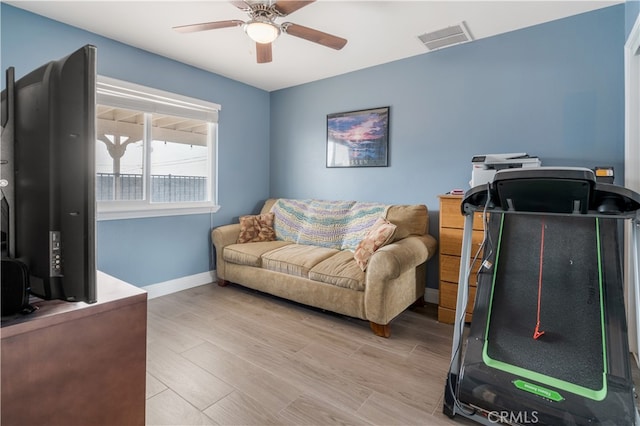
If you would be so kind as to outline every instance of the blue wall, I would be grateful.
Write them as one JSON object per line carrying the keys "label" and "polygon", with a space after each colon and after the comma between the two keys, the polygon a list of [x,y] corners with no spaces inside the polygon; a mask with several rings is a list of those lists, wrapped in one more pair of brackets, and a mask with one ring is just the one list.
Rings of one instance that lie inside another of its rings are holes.
{"label": "blue wall", "polygon": [[[100,222],[98,226],[98,263],[101,270],[141,286],[204,272],[210,269],[209,228],[237,220],[238,215],[256,211],[261,200],[271,196],[369,200],[393,203],[426,203],[431,211],[431,232],[437,236],[438,195],[456,187],[468,188],[473,154],[523,151],[540,157],[545,165],[587,166],[614,165],[618,180],[623,176],[624,146],[624,109],[623,48],[630,14],[639,13],[632,5],[620,5],[296,87],[270,93],[2,4],[1,9],[1,67],[14,65],[19,76],[49,60],[58,58],[89,42],[98,46],[98,70],[103,75],[222,104],[219,134],[219,199],[222,209],[217,214]],[[380,106],[391,106],[390,167],[378,168],[330,169],[325,168],[326,114]],[[437,287],[436,269],[431,267],[428,286]],[[137,65],[128,69],[117,67],[123,63]],[[252,117],[251,126],[246,125],[246,116]]]}
{"label": "blue wall", "polygon": [[626,0],[625,7],[626,8],[625,13],[626,18],[625,23],[626,37],[628,37],[637,19],[640,14],[640,0]]}
{"label": "blue wall", "polygon": [[[438,196],[454,188],[468,188],[471,175],[471,157],[478,153],[524,152],[539,156],[545,166],[614,166],[618,180],[624,176],[624,110],[623,47],[625,39],[625,6],[619,5],[592,12],[315,82],[274,92],[271,97],[271,196],[369,200],[393,203],[426,203],[431,212],[431,234],[438,235]],[[326,137],[326,114],[389,105],[390,109],[390,167],[337,169],[325,167]],[[427,280],[430,287],[438,287],[434,260]]]}
{"label": "blue wall", "polygon": [[[474,154],[506,152],[526,152],[540,157],[544,165],[584,166],[613,165],[619,178],[623,176],[624,146],[624,91],[623,76],[624,6],[620,5],[489,38],[308,84],[273,92],[271,98],[271,192],[272,196],[301,197],[352,198],[390,202],[423,202],[433,209],[438,207],[437,195],[454,188],[467,188],[471,175],[471,159]],[[386,168],[331,169],[325,167],[326,114],[385,105],[391,106],[390,129],[390,166]]]}
{"label": "blue wall", "polygon": [[[161,282],[209,271],[211,267],[211,254],[209,232],[211,227],[236,220],[238,215],[253,211],[258,200],[265,200],[269,195],[269,163],[263,159],[269,157],[269,121],[270,97],[268,92],[63,24],[1,3],[1,45],[0,56],[3,70],[9,66],[15,66],[17,78],[46,62],[63,57],[85,44],[95,44],[98,51],[98,74],[221,104],[219,132],[219,189],[218,200],[222,208],[212,219],[209,215],[189,215],[147,219],[100,221],[97,227],[97,261],[99,269],[139,286]],[[247,117],[251,117],[251,126],[247,125]]]}

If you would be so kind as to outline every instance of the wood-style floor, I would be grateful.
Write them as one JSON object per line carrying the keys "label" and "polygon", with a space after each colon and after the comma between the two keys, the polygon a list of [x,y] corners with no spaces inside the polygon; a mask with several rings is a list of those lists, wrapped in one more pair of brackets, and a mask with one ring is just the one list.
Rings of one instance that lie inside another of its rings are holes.
{"label": "wood-style floor", "polygon": [[233,285],[225,287],[206,285],[148,301],[148,334],[146,419],[148,425],[338,425],[441,425],[458,424],[442,414],[442,395],[450,358],[452,326],[438,323],[433,306],[408,310],[393,321],[389,340],[371,333],[368,322],[321,311]]}
{"label": "wood-style floor", "polygon": [[[442,414],[442,399],[446,373],[449,366],[453,326],[437,323],[435,306],[408,309],[392,322],[390,339],[377,337],[370,331],[368,322],[321,311],[233,285],[222,287],[212,284],[149,300],[148,305],[148,338],[146,424],[152,425],[470,425],[470,421],[458,418],[454,421]],[[633,374],[638,384],[638,369],[633,367]]]}

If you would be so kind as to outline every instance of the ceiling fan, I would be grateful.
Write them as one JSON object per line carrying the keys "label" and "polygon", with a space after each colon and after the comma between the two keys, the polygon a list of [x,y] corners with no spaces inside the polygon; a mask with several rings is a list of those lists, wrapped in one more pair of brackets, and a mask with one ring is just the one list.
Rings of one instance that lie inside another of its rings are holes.
{"label": "ceiling fan", "polygon": [[246,22],[239,20],[228,20],[186,25],[173,27],[176,31],[184,33],[242,26],[247,35],[256,43],[256,55],[258,63],[267,63],[272,61],[272,43],[280,34],[284,33],[310,41],[333,49],[340,50],[346,45],[347,40],[318,30],[289,22],[279,24],[274,21],[278,18],[284,17],[314,2],[316,0],[288,0],[270,1],[237,0],[229,2],[248,14],[250,19]]}

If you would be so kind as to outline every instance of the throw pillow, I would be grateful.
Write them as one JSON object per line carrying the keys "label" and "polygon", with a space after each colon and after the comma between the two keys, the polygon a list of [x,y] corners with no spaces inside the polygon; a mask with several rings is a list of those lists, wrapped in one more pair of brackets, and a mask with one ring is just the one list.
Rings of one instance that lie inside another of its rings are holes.
{"label": "throw pillow", "polygon": [[397,226],[383,218],[379,218],[368,231],[365,237],[358,245],[354,253],[354,258],[359,267],[365,272],[370,258],[375,251],[392,241],[394,235],[396,231]]}
{"label": "throw pillow", "polygon": [[274,213],[269,213],[258,215],[248,215],[240,217],[240,227],[241,227],[237,243],[259,242],[266,241],[274,241],[276,238],[275,231],[273,227],[274,219]]}

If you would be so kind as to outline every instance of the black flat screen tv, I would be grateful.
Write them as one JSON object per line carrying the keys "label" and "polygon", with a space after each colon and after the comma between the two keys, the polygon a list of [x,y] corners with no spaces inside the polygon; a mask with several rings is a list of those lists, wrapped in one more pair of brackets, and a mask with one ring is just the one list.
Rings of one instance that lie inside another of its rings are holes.
{"label": "black flat screen tv", "polygon": [[28,266],[31,294],[46,299],[60,299],[73,302],[96,303],[95,216],[95,177],[96,47],[88,45],[61,59],[52,61],[34,70],[14,82],[7,71],[6,89],[2,92],[2,158],[4,194],[3,206],[10,211],[5,216],[3,234],[3,256],[21,260]]}

